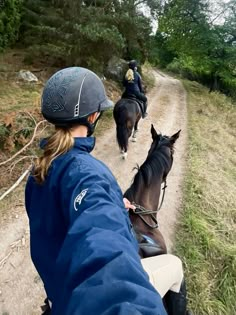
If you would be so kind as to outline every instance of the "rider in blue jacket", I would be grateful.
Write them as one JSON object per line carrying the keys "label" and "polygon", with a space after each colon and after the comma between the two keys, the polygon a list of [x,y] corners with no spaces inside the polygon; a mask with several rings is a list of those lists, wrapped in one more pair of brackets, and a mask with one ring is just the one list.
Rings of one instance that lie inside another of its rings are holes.
{"label": "rider in blue jacket", "polygon": [[126,74],[124,78],[123,83],[125,90],[123,94],[123,97],[130,97],[134,96],[139,100],[141,101],[144,107],[143,112],[143,117],[144,119],[147,115],[147,111],[146,113],[147,107],[147,98],[144,93],[141,76],[137,70],[137,61],[132,59],[129,63],[129,69]]}
{"label": "rider in blue jacket", "polygon": [[[36,161],[26,185],[25,196],[26,208],[29,219],[30,229],[31,255],[34,264],[44,284],[47,296],[50,302],[50,315],[57,315],[167,315],[160,295],[149,281],[148,275],[143,268],[138,253],[138,245],[133,233],[130,221],[125,207],[132,207],[128,200],[123,200],[122,193],[113,175],[105,165],[90,154],[95,144],[95,139],[91,136],[102,111],[112,107],[112,102],[107,99],[102,82],[94,73],[86,69],[77,67],[71,67],[59,71],[50,78],[46,84],[42,96],[42,115],[55,126],[55,131],[46,139],[41,142],[43,153]],[[178,272],[179,281],[171,279],[177,291],[182,280],[182,274]],[[171,272],[169,277],[178,264],[182,268],[176,259],[174,264],[170,264]],[[152,260],[149,260],[147,269],[152,269]],[[170,287],[165,283],[166,287],[162,297]]]}
{"label": "rider in blue jacket", "polygon": [[[107,167],[90,154],[95,144],[95,139],[87,136],[92,134],[100,113],[113,105],[106,97],[103,85],[99,78],[92,72],[84,68],[72,67],[58,72],[50,78],[45,87],[42,97],[42,113],[47,120],[56,126],[56,131],[53,135],[41,143],[44,153],[38,160],[27,183],[25,195],[26,199],[26,207],[30,223],[31,251],[32,259],[43,281],[47,295],[52,304],[51,314],[60,315],[67,315],[78,314],[84,315],[145,314],[166,315],[160,296],[149,282],[148,277],[143,269],[138,255],[137,244],[132,232],[130,222],[123,201],[122,193],[115,179]],[[80,124],[79,132],[76,125]]]}

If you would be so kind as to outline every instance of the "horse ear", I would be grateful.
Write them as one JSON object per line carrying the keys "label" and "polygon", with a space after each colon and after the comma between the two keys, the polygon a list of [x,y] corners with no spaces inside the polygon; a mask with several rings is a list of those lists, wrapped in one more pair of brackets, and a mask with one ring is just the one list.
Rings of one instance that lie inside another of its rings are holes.
{"label": "horse ear", "polygon": [[171,136],[170,140],[173,145],[179,137],[181,130],[181,128],[178,132]]}
{"label": "horse ear", "polygon": [[152,123],[151,125],[151,129],[152,139],[155,140],[158,136],[158,135]]}

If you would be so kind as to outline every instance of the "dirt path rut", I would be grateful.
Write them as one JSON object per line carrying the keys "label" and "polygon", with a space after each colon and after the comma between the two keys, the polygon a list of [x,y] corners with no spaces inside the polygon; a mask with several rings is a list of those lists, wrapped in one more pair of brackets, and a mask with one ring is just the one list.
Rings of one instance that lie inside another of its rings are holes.
{"label": "dirt path rut", "polygon": [[[164,236],[170,251],[174,237],[174,233],[182,198],[181,192],[185,161],[185,152],[187,137],[187,125],[186,94],[182,85],[179,81],[168,76],[158,71],[155,71],[156,85],[148,96],[149,102],[148,113],[148,117],[140,122],[136,143],[130,142],[129,146],[128,157],[126,161],[122,160],[115,139],[115,125],[97,140],[96,148],[93,153],[97,158],[103,160],[110,168],[117,179],[123,191],[129,186],[136,171],[132,171],[136,164],[142,164],[145,159],[151,143],[151,137],[150,130],[152,122],[157,130],[163,134],[170,135],[181,129],[181,134],[176,144],[173,167],[167,179],[167,187],[165,199],[161,210],[158,215],[160,229]],[[28,222],[23,205],[23,193],[19,201],[20,206],[11,210],[11,216],[4,220],[0,220],[1,225],[0,230],[0,315],[39,315],[40,311],[39,307],[44,298],[44,293],[42,283],[33,266],[30,259],[29,248],[29,241]]]}

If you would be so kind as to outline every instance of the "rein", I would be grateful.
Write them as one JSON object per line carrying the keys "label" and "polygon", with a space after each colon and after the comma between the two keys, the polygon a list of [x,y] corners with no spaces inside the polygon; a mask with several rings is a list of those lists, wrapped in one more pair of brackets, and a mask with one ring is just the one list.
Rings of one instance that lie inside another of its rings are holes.
{"label": "rein", "polygon": [[[159,228],[158,227],[158,222],[154,214],[158,214],[157,213],[161,208],[163,204],[165,193],[165,189],[167,188],[166,179],[164,182],[164,187],[161,189],[163,190],[162,199],[160,204],[157,210],[149,210],[142,206],[137,204],[134,202],[132,202],[132,206],[133,204],[136,208],[137,209],[132,210],[134,214],[138,215],[143,222],[149,227],[153,229]],[[149,224],[143,217],[145,215],[150,215],[152,220],[154,223],[153,225]]]}

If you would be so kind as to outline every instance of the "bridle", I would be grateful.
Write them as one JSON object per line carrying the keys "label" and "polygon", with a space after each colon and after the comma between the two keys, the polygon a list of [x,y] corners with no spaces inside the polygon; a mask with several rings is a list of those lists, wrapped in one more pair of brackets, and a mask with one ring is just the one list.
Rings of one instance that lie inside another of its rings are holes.
{"label": "bridle", "polygon": [[[163,190],[162,197],[159,207],[158,206],[157,210],[149,210],[144,207],[133,202],[131,203],[137,208],[135,209],[129,209],[132,210],[133,214],[138,215],[141,220],[149,227],[153,229],[159,228],[158,227],[158,222],[155,216],[157,213],[161,208],[162,207],[165,195],[165,189],[167,188],[166,179],[162,182],[164,183],[164,187],[161,189]],[[150,215],[151,218],[154,223],[153,225],[149,224],[144,218],[145,215]]]}

